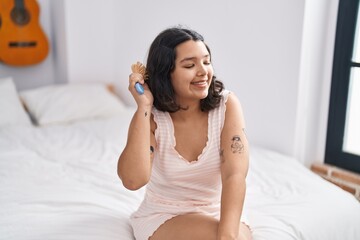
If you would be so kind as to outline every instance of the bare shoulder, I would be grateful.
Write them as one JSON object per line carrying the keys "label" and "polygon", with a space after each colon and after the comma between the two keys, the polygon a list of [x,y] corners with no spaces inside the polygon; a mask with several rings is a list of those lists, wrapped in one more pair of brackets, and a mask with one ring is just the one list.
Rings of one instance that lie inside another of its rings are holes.
{"label": "bare shoulder", "polygon": [[243,123],[244,123],[244,120],[242,108],[241,104],[237,96],[232,91],[230,94],[229,92],[228,98],[226,102],[226,112],[225,121],[230,120],[234,121],[239,120]]}
{"label": "bare shoulder", "polygon": [[229,92],[227,99],[226,104],[227,107],[236,105],[240,105],[240,103],[239,99],[234,92]]}

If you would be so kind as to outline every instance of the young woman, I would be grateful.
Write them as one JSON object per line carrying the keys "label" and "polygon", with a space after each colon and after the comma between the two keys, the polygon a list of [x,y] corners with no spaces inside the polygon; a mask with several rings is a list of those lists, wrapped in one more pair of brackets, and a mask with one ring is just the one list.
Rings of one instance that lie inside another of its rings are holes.
{"label": "young woman", "polygon": [[[136,240],[218,240],[229,239],[246,240],[251,239],[251,233],[247,225],[241,220],[246,187],[245,179],[248,171],[248,143],[244,132],[245,126],[241,105],[235,95],[224,89],[223,83],[214,77],[210,50],[201,35],[190,29],[175,27],[163,31],[154,40],[149,51],[147,63],[148,80],[144,81],[142,75],[134,73],[129,76],[129,89],[137,104],[137,108],[129,127],[127,143],[118,161],[118,174],[127,189],[136,190],[146,185],[146,194],[140,207],[130,218]],[[138,82],[144,86],[144,94],[137,93],[134,86]]]}

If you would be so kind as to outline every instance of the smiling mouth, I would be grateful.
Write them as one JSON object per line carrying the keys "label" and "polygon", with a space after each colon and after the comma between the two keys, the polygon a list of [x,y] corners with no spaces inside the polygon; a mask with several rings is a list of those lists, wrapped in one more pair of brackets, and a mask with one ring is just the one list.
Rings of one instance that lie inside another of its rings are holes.
{"label": "smiling mouth", "polygon": [[207,85],[207,81],[196,81],[198,82],[193,82],[190,84],[198,86],[203,86]]}

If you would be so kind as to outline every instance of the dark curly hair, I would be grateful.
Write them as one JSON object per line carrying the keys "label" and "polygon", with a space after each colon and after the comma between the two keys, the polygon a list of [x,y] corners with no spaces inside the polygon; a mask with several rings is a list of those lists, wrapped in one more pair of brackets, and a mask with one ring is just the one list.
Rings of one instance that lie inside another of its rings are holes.
{"label": "dark curly hair", "polygon": [[[146,64],[148,77],[147,83],[154,97],[154,101],[153,105],[160,111],[175,112],[183,108],[176,103],[175,98],[174,90],[171,83],[171,73],[175,68],[176,53],[175,48],[182,43],[189,40],[198,41],[203,41],[211,57],[211,53],[209,48],[204,41],[204,38],[198,33],[196,31],[180,27],[173,27],[163,31],[155,38],[150,47]],[[222,97],[221,94],[224,88],[224,84],[213,76],[209,89],[208,96],[200,101],[202,111],[210,111],[218,106]]]}

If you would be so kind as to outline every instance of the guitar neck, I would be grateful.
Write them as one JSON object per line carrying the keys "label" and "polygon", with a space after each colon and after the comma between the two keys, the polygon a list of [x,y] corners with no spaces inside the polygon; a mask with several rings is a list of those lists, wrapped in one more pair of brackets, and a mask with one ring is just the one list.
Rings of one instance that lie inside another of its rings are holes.
{"label": "guitar neck", "polygon": [[23,9],[21,10],[25,9],[25,7],[24,0],[14,0],[15,2],[15,8],[19,9]]}

